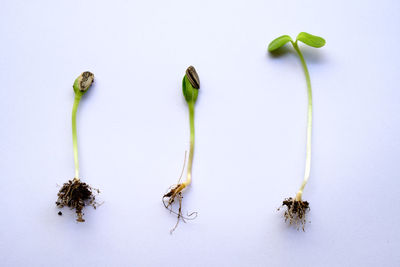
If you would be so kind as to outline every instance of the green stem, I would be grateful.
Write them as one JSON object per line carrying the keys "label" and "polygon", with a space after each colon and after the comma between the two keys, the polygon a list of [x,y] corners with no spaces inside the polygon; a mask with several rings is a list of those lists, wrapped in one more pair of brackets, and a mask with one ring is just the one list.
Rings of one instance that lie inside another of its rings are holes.
{"label": "green stem", "polygon": [[79,181],[79,166],[78,155],[77,136],[76,117],[77,110],[81,97],[82,96],[76,95],[75,98],[72,111],[72,128],[73,148],[74,155],[75,169],[75,179],[78,179]]}
{"label": "green stem", "polygon": [[193,102],[188,102],[189,111],[190,129],[190,146],[188,162],[187,173],[186,181],[184,182],[185,186],[188,186],[191,182],[192,173],[192,169],[194,153],[195,130],[194,123],[194,107],[195,103]]}
{"label": "green stem", "polygon": [[312,123],[312,91],[310,77],[308,69],[306,63],[302,54],[297,44],[297,42],[292,43],[294,48],[298,54],[300,58],[303,69],[306,77],[308,97],[308,103],[307,126],[307,134],[306,155],[306,159],[304,179],[302,184],[297,194],[296,198],[297,200],[301,200],[302,194],[305,186],[310,176],[311,158],[311,145]]}

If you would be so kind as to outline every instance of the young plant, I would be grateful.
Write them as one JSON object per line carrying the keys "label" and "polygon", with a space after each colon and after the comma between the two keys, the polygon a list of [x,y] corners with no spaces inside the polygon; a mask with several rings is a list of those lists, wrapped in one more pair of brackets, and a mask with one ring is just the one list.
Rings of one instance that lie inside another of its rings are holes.
{"label": "young plant", "polygon": [[[163,203],[166,209],[177,216],[177,221],[175,225],[171,230],[171,234],[175,230],[178,225],[180,220],[184,222],[186,220],[193,219],[197,216],[196,212],[191,213],[186,216],[183,216],[182,211],[182,201],[183,197],[182,195],[183,191],[186,187],[190,185],[192,178],[192,170],[194,151],[195,132],[194,121],[194,111],[196,101],[198,96],[198,92],[200,87],[200,83],[198,75],[194,67],[189,65],[183,78],[182,86],[183,94],[188,105],[189,112],[190,132],[190,143],[188,163],[187,167],[186,180],[180,183],[185,165],[184,165],[181,176],[178,180],[178,183],[170,187],[167,193],[162,196]],[[174,211],[172,208],[172,205],[178,201],[178,211]],[[186,161],[186,152],[185,154],[185,163]]]}
{"label": "young plant", "polygon": [[[60,208],[67,206],[76,211],[78,222],[84,222],[82,209],[87,205],[90,205],[96,208],[95,196],[92,191],[99,193],[99,190],[93,188],[87,184],[80,181],[79,174],[78,148],[77,143],[76,113],[80,101],[82,97],[88,90],[91,86],[94,80],[94,75],[89,72],[84,72],[74,81],[73,87],[75,94],[75,98],[72,111],[72,127],[73,147],[75,167],[75,177],[66,183],[64,183],[58,193],[58,199],[55,204]],[[61,211],[57,214],[62,215]]]}
{"label": "young plant", "polygon": [[298,229],[302,226],[303,232],[307,220],[305,219],[306,213],[309,209],[309,202],[301,200],[304,188],[310,176],[311,158],[311,144],[312,122],[312,91],[310,77],[306,63],[298,45],[298,40],[312,47],[319,48],[325,46],[325,41],[323,38],[302,32],[297,35],[296,41],[293,41],[291,37],[286,34],[275,39],[269,44],[268,49],[269,52],[274,52],[289,42],[290,42],[297,53],[300,59],[306,78],[308,97],[307,130],[306,159],[304,179],[295,197],[296,198],[286,198],[283,202],[282,207],[286,206],[287,209],[284,214],[285,218],[285,221],[289,221],[289,223],[295,225]]}

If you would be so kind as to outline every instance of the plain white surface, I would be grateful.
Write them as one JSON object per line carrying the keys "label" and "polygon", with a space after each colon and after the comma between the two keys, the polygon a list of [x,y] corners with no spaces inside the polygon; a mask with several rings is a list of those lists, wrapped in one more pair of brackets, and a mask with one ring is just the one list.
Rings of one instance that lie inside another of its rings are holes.
{"label": "plain white surface", "polygon": [[[0,5],[0,111],[1,115],[0,168],[2,174],[0,190],[0,261],[2,266],[400,266],[399,198],[400,188],[399,166],[400,140],[399,86],[400,54],[397,46],[400,40],[400,1],[181,1],[29,1],[1,0]],[[306,106],[306,83],[299,59],[291,52],[276,58],[267,55],[267,44],[282,33],[295,37],[301,31],[323,36],[327,41],[326,47],[319,49],[301,47],[309,67],[314,93],[313,155],[311,177],[303,195],[312,205],[305,234],[287,226],[277,208],[285,197],[294,196],[302,180],[305,160]],[[72,82],[84,70],[91,70],[96,76],[95,85],[83,99],[78,111],[78,137],[82,180],[102,190],[100,198],[105,203],[96,210],[85,209],[86,223],[77,223],[72,211],[64,209],[61,218],[54,204],[59,185],[72,178],[74,174],[70,118],[73,101]],[[161,196],[178,178],[189,139],[188,111],[181,92],[181,80],[188,65],[195,65],[200,76],[201,88],[196,108],[196,146],[192,187],[184,193],[184,211],[198,211],[198,219],[180,225],[173,235],[168,234],[176,219],[161,205]]]}

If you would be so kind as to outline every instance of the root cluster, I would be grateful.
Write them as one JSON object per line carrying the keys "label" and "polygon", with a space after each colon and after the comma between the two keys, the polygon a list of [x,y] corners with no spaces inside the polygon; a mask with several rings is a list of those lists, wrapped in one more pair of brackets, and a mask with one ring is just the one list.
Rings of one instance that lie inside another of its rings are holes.
{"label": "root cluster", "polygon": [[93,192],[100,193],[100,191],[89,186],[88,184],[80,182],[81,181],[75,178],[72,180],[70,180],[62,186],[58,193],[58,198],[55,204],[60,208],[66,206],[72,209],[75,209],[77,216],[77,222],[84,222],[83,216],[84,214],[82,211],[85,206],[89,205],[96,209],[97,205],[95,200],[95,196]]}
{"label": "root cluster", "polygon": [[[186,224],[186,220],[191,220],[196,218],[197,216],[197,212],[193,212],[184,216],[183,217],[182,210],[182,199],[183,201],[182,191],[184,187],[182,184],[173,185],[164,196],[163,194],[162,200],[165,207],[167,209],[172,213],[176,215],[177,217],[177,221],[175,225],[170,231],[171,235],[173,232],[177,227],[180,221],[182,221]],[[178,210],[176,211],[173,210],[173,205],[174,203],[178,203]]]}
{"label": "root cluster", "polygon": [[301,227],[303,231],[304,231],[306,223],[306,212],[310,210],[308,201],[297,200],[293,198],[290,197],[285,199],[282,204],[282,207],[286,206],[287,209],[284,214],[285,220],[286,223],[288,221],[290,225],[294,225],[299,231],[300,227]]}

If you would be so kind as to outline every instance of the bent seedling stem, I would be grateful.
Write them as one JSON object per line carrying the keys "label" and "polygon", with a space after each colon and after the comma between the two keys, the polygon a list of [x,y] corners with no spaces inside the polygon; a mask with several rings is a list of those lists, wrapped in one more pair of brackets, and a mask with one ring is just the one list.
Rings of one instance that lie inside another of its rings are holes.
{"label": "bent seedling stem", "polygon": [[306,153],[305,172],[303,181],[295,197],[296,198],[286,198],[283,202],[282,206],[288,207],[284,214],[285,218],[285,221],[289,221],[289,224],[294,225],[299,229],[300,227],[304,230],[306,222],[305,216],[307,211],[309,211],[309,203],[302,200],[303,191],[310,177],[311,163],[311,147],[312,125],[313,102],[311,82],[309,72],[304,57],[298,45],[298,40],[312,47],[319,48],[324,46],[326,42],[323,38],[303,32],[300,32],[294,42],[291,37],[287,35],[280,36],[272,41],[269,45],[268,50],[273,53],[287,43],[290,42],[300,59],[303,70],[305,75],[307,87],[308,102],[307,111],[307,130]]}
{"label": "bent seedling stem", "polygon": [[[93,206],[95,208],[98,206],[95,200],[95,196],[93,192],[100,193],[98,189],[93,188],[87,184],[80,181],[79,170],[78,150],[77,137],[76,117],[78,106],[82,97],[91,86],[94,81],[94,75],[87,71],[81,74],[75,81],[73,87],[75,94],[74,102],[72,110],[72,129],[73,149],[75,169],[75,175],[73,179],[63,184],[57,195],[58,197],[56,205],[60,208],[67,206],[76,211],[78,222],[84,222],[82,209],[87,205]],[[60,211],[58,214],[63,215]]]}
{"label": "bent seedling stem", "polygon": [[[191,66],[187,68],[186,73],[183,79],[182,86],[183,94],[188,105],[189,114],[190,134],[190,142],[188,162],[187,161],[186,179],[182,183],[180,182],[184,171],[185,163],[182,172],[181,176],[178,181],[178,184],[171,186],[168,192],[164,194],[162,199],[165,207],[167,209],[173,214],[177,215],[177,221],[175,225],[170,232],[172,233],[177,227],[180,221],[190,220],[197,217],[197,212],[188,213],[187,216],[183,216],[182,211],[183,190],[188,187],[191,183],[192,179],[192,170],[194,154],[195,134],[194,118],[195,114],[195,105],[198,95],[198,91],[200,87],[200,83],[198,75],[194,67]],[[179,203],[178,204],[178,210],[174,211],[172,207],[175,202]],[[185,158],[184,162],[186,162],[186,151],[185,154]]]}

